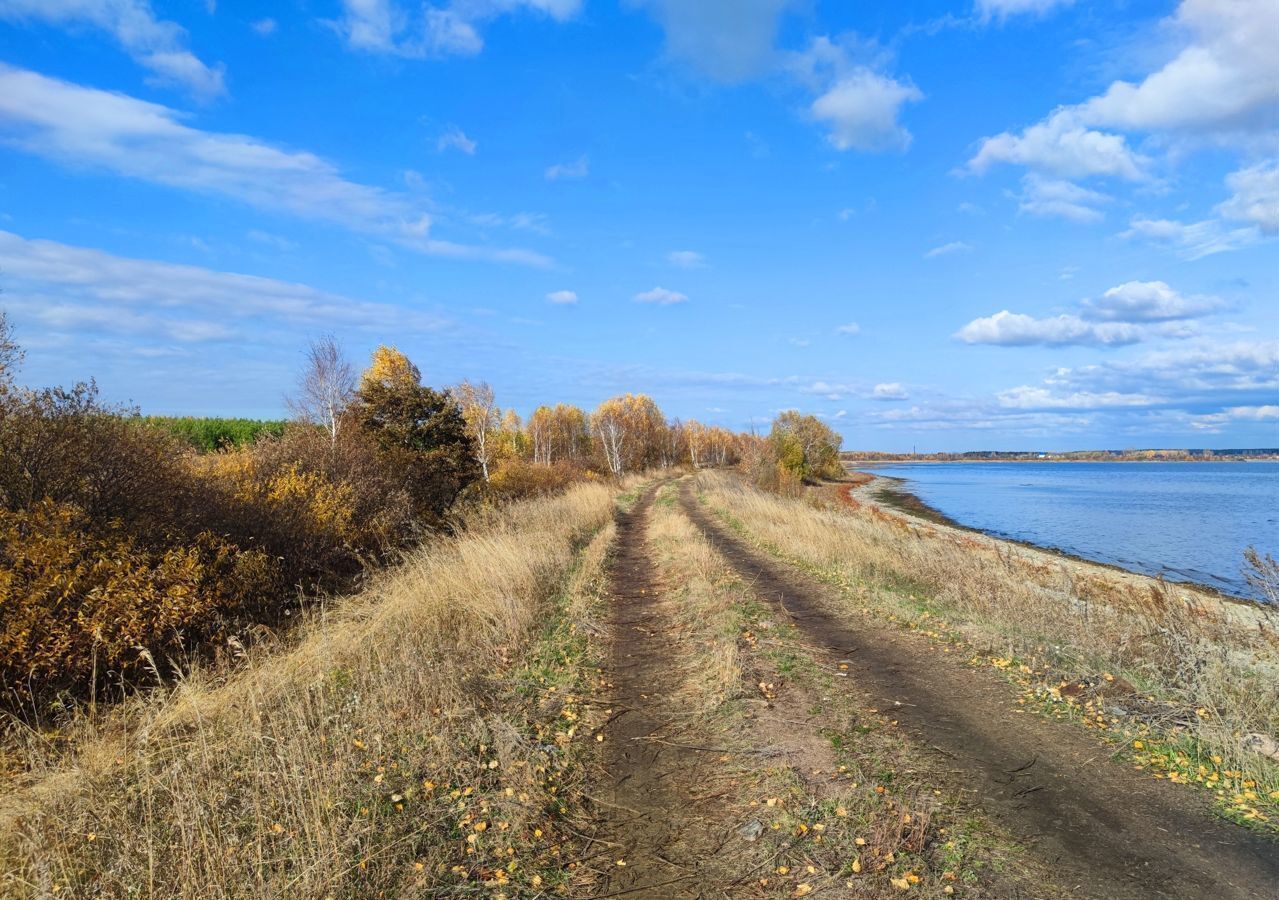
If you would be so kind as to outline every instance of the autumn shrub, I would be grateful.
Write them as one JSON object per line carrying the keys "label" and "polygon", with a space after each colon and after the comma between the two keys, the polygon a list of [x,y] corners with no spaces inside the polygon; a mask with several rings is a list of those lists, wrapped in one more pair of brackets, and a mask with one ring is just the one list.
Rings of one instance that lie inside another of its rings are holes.
{"label": "autumn shrub", "polygon": [[489,495],[500,501],[510,501],[558,493],[576,481],[590,477],[582,468],[564,460],[548,464],[513,458],[502,461],[500,466],[492,475],[488,485]]}
{"label": "autumn shrub", "polygon": [[204,644],[242,607],[278,587],[278,569],[262,551],[245,551],[212,534],[202,534],[190,543],[154,549],[134,538],[118,520],[96,528],[84,512],[72,504],[44,499],[20,511],[0,511],[0,687],[7,703],[17,706],[94,686],[131,684],[168,670],[168,660],[181,657]]}

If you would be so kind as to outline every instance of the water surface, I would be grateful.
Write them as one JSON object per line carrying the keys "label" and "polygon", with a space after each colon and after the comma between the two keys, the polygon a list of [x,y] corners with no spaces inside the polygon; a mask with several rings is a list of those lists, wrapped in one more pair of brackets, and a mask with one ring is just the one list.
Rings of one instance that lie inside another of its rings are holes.
{"label": "water surface", "polygon": [[906,486],[920,499],[962,525],[1151,575],[1208,585],[1237,596],[1258,596],[1243,577],[1243,551],[1250,545],[1279,557],[1279,462],[1181,463],[1045,463],[914,463],[868,466],[863,470],[907,480]]}

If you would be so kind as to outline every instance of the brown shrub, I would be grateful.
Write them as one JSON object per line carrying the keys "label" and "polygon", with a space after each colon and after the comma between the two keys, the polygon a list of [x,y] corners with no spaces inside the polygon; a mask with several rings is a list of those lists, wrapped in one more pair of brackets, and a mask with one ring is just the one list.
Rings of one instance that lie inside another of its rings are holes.
{"label": "brown shrub", "polygon": [[512,458],[503,461],[498,469],[491,477],[488,488],[493,497],[501,501],[511,501],[561,492],[574,482],[588,477],[580,468],[564,460],[549,464],[537,463],[517,458]]}
{"label": "brown shrub", "polygon": [[133,683],[145,678],[148,669],[158,676],[167,659],[183,656],[205,643],[239,608],[277,587],[275,565],[262,551],[244,551],[210,534],[200,535],[193,543],[154,550],[134,539],[118,521],[96,531],[86,514],[73,505],[45,499],[22,511],[0,511],[0,682],[7,703],[21,705],[54,697],[60,691]]}

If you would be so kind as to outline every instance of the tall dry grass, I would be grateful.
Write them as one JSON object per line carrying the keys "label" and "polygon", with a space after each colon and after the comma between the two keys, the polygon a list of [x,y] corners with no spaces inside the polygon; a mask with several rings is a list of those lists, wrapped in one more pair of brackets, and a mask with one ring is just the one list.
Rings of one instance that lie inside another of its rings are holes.
{"label": "tall dry grass", "polygon": [[970,644],[986,653],[1033,660],[1051,681],[1105,673],[1124,678],[1135,687],[1134,708],[1126,713],[1198,741],[1202,748],[1274,787],[1279,778],[1269,760],[1248,749],[1248,734],[1279,735],[1279,621],[1258,609],[1222,601],[1147,578],[1123,574],[999,542],[914,522],[866,506],[854,511],[768,495],[728,473],[702,473],[697,484],[709,504],[760,545],[836,585],[850,607],[877,609],[910,619],[928,608],[964,634]]}
{"label": "tall dry grass", "polygon": [[139,698],[52,744],[33,732],[19,735],[29,772],[0,799],[0,889],[4,896],[275,897],[431,896],[480,885],[526,884],[559,853],[582,753],[573,696],[591,671],[585,639],[600,598],[605,551],[612,534],[613,490],[583,484],[560,496],[517,504],[484,519],[459,538],[438,542],[311,623],[291,650],[253,652],[238,673],[220,682],[198,671],[170,692]]}

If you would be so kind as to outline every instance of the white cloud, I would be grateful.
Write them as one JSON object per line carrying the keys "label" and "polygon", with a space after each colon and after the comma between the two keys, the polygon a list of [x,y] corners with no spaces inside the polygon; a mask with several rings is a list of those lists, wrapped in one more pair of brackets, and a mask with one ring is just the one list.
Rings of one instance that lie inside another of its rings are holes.
{"label": "white cloud", "polygon": [[704,267],[706,263],[704,255],[698,252],[689,250],[678,250],[670,252],[667,256],[667,261],[672,265],[682,268],[691,269]]}
{"label": "white cloud", "polygon": [[903,401],[909,399],[909,394],[900,383],[881,383],[874,386],[871,395],[872,399],[886,401]]}
{"label": "white cloud", "polygon": [[575,291],[568,290],[559,290],[546,294],[546,300],[552,304],[563,305],[569,305],[576,304],[579,298]]}
{"label": "white cloud", "polygon": [[1056,393],[1047,388],[1024,386],[997,392],[997,399],[1001,407],[1019,409],[1061,409],[1084,410],[1123,407],[1135,407],[1148,406],[1162,402],[1161,398],[1139,393],[1130,394],[1111,391],[1102,393],[1086,392],[1076,392],[1065,394]]}
{"label": "white cloud", "polygon": [[829,140],[837,149],[870,151],[908,148],[912,135],[897,120],[904,103],[921,101],[924,95],[913,85],[901,82],[865,67],[858,67],[840,76],[830,88],[813,102],[810,111],[816,119],[827,123],[830,129]]}
{"label": "white cloud", "polygon": [[547,265],[545,256],[521,249],[497,249],[455,243],[431,237],[432,218],[410,197],[345,179],[334,165],[308,152],[280,149],[247,135],[201,131],[181,123],[181,114],[169,108],[124,95],[88,88],[0,64],[0,132],[8,132],[12,143],[29,152],[75,167],[105,170],[114,174],[206,195],[226,197],[266,210],[334,223],[354,231],[376,235],[423,253],[461,258],[474,258]]}
{"label": "white cloud", "polygon": [[1103,94],[1080,105],[1080,115],[1090,123],[1141,131],[1179,131],[1227,136],[1253,131],[1271,131],[1279,108],[1279,53],[1275,53],[1275,35],[1279,33],[1279,5],[1272,0],[1183,0],[1165,29],[1184,36],[1185,44],[1175,57],[1137,83],[1116,80]]}
{"label": "white cloud", "polygon": [[6,278],[5,305],[20,318],[38,323],[46,330],[65,333],[108,332],[185,343],[239,337],[259,341],[270,333],[283,340],[294,340],[300,329],[342,329],[381,333],[438,330],[445,320],[410,310],[325,292],[302,284],[193,266],[115,256],[99,250],[24,237],[0,230],[0,267]]}
{"label": "white cloud", "polygon": [[477,148],[477,143],[471,139],[457,126],[451,126],[437,139],[437,151],[442,152],[449,149],[456,149],[467,155],[474,155]]}
{"label": "white cloud", "polygon": [[1226,180],[1227,185],[1235,194],[1217,207],[1218,212],[1227,218],[1251,223],[1267,234],[1279,233],[1279,160],[1272,160],[1231,173]]}
{"label": "white cloud", "polygon": [[1004,310],[991,316],[975,319],[964,326],[955,336],[961,341],[971,344],[991,344],[1003,346],[1021,346],[1044,345],[1048,346],[1087,345],[1114,346],[1136,343],[1145,337],[1146,332],[1137,325],[1121,322],[1091,322],[1074,315],[1061,315],[1049,318],[1037,318]]}
{"label": "white cloud", "polygon": [[1228,229],[1219,220],[1211,219],[1193,223],[1184,223],[1174,220],[1137,217],[1131,220],[1129,229],[1119,235],[1126,239],[1141,239],[1168,247],[1187,259],[1194,260],[1218,253],[1242,249],[1262,241],[1262,235],[1256,227]]}
{"label": "white cloud", "polygon": [[781,16],[787,9],[799,5],[797,0],[664,0],[634,0],[634,4],[648,10],[661,25],[665,33],[667,54],[715,80],[726,83],[739,82],[762,74],[775,60],[774,42]]}
{"label": "white cloud", "polygon": [[1204,295],[1183,296],[1163,281],[1142,282],[1130,281],[1107,290],[1100,299],[1084,301],[1085,315],[1091,318],[1112,321],[1135,322],[1159,322],[1200,317],[1221,309],[1225,305],[1220,298]]}
{"label": "white cloud", "polygon": [[554,164],[545,169],[545,179],[552,181],[568,179],[578,179],[585,178],[589,173],[589,161],[585,155],[575,161],[568,163]]}
{"label": "white cloud", "polygon": [[851,322],[839,326],[835,329],[837,334],[848,336],[853,336],[859,334],[861,330],[859,323]]}
{"label": "white cloud", "polygon": [[36,21],[62,27],[74,27],[87,24],[109,33],[138,64],[152,71],[153,81],[163,84],[176,84],[206,99],[225,93],[223,66],[207,66],[186,48],[186,31],[174,22],[157,19],[147,0],[0,0],[0,17],[10,21]]}
{"label": "white cloud", "polygon": [[1074,0],[976,0],[975,9],[979,17],[984,21],[995,19],[1003,20],[1016,15],[1030,15],[1041,16],[1055,9],[1073,4]]}
{"label": "white cloud", "polygon": [[1063,218],[1074,222],[1085,223],[1101,220],[1104,214],[1096,207],[1111,202],[1112,198],[1104,193],[1087,189],[1068,181],[1044,178],[1034,173],[1030,173],[1022,178],[1022,191],[1018,198],[1018,207],[1020,212],[1038,216]]}
{"label": "white cloud", "polygon": [[458,0],[446,8],[424,4],[418,17],[413,16],[394,0],[343,0],[343,17],[330,24],[346,39],[349,46],[362,51],[396,55],[411,58],[436,58],[455,55],[468,56],[478,54],[484,45],[480,29],[483,24],[502,15],[525,11],[543,14],[556,21],[564,21],[575,15],[581,7],[581,0]]}
{"label": "white cloud", "polygon": [[660,305],[668,305],[686,302],[689,298],[684,294],[658,286],[650,290],[636,294],[634,298],[636,302]]}
{"label": "white cloud", "polygon": [[277,29],[277,23],[275,19],[267,17],[251,23],[251,29],[260,36],[268,36],[274,33]]}
{"label": "white cloud", "polygon": [[924,258],[935,258],[941,256],[957,253],[964,253],[969,252],[973,249],[971,245],[963,241],[953,241],[942,245],[937,246],[931,249],[924,254]]}
{"label": "white cloud", "polygon": [[1260,405],[1256,406],[1236,406],[1226,408],[1216,413],[1191,416],[1190,423],[1193,428],[1213,433],[1219,432],[1223,427],[1240,422],[1260,422],[1279,421],[1279,405]]}
{"label": "white cloud", "polygon": [[1066,178],[1106,176],[1135,180],[1143,179],[1150,160],[1130,150],[1123,135],[1103,133],[1084,126],[1076,114],[1068,109],[1060,109],[1044,121],[1025,129],[1019,135],[1007,132],[983,140],[977,152],[967,165],[969,171],[982,175],[997,163],[1012,163]]}

